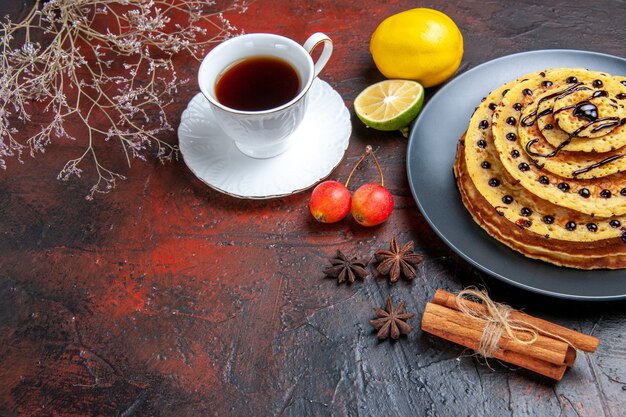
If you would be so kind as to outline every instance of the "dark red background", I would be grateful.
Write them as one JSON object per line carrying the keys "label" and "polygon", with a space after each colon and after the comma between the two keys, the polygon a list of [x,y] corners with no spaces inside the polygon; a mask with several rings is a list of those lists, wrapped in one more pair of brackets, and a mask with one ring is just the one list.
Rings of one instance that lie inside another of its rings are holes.
{"label": "dark red background", "polygon": [[[128,177],[112,193],[89,202],[84,198],[95,177],[87,171],[82,179],[64,183],[54,179],[65,162],[82,152],[81,144],[58,140],[35,159],[25,156],[23,165],[13,159],[0,175],[0,416],[186,416],[209,415],[256,416],[274,415],[449,416],[515,415],[624,416],[626,393],[625,306],[624,302],[588,304],[550,299],[510,287],[476,271],[452,253],[428,227],[411,197],[405,171],[406,140],[398,134],[367,130],[355,117],[349,150],[330,178],[344,180],[367,143],[375,147],[397,207],[388,222],[377,228],[363,228],[348,220],[335,225],[319,225],[308,213],[309,192],[269,201],[242,201],[223,195],[203,185],[180,160],[163,166],[158,161],[136,162],[127,170],[120,148],[103,145],[109,163]],[[365,86],[382,79],[368,53],[369,36],[381,20],[396,12],[419,6],[439,8],[454,19],[465,36],[465,55],[459,72],[505,54],[543,48],[575,48],[626,56],[626,7],[620,1],[462,1],[255,1],[244,14],[227,15],[244,32],[269,31],[303,42],[311,32],[323,31],[335,40],[336,50],[322,77],[340,93],[350,109],[353,99]],[[418,314],[410,323],[418,328],[424,306],[437,288],[456,290],[470,284],[486,285],[495,299],[603,339],[597,353],[582,356],[558,385],[522,370],[514,370],[493,361],[491,369],[460,347],[415,331],[397,343],[378,342],[368,321],[387,296],[406,301],[408,310]],[[391,285],[376,275],[348,287],[323,278],[322,271],[337,248],[349,255],[367,256],[387,246],[394,235],[403,243],[411,239],[426,257],[414,282]],[[169,110],[174,124],[197,88],[193,82],[184,88]],[[0,14],[11,13],[15,21],[30,9],[21,2],[2,0]],[[375,180],[377,173],[370,163],[359,170],[352,186]],[[193,80],[199,64],[182,57],[177,61],[180,72]],[[178,142],[174,132],[163,139]]]}

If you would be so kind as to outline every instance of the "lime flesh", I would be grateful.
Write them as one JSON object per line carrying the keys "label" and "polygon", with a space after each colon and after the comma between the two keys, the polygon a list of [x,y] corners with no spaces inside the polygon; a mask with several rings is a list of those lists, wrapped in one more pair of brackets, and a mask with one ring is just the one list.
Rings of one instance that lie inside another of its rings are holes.
{"label": "lime flesh", "polygon": [[407,80],[385,80],[368,87],[359,94],[354,102],[355,113],[360,120],[368,126],[377,130],[388,131],[399,130],[407,126],[418,114],[422,107],[424,99],[424,88],[418,82]]}

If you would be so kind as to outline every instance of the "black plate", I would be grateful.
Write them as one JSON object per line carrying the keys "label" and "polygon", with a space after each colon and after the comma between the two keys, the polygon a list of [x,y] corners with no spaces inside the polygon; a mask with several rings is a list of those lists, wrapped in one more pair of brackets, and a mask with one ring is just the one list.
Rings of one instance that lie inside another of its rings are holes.
{"label": "black plate", "polygon": [[614,75],[626,75],[626,60],[615,56],[591,52],[571,50],[539,50],[502,57],[480,65],[462,74],[449,82],[430,99],[413,126],[408,144],[407,161],[408,177],[413,195],[422,213],[435,231],[449,247],[470,263],[497,278],[516,286],[547,295],[569,299],[606,301],[626,298],[626,270],[610,271],[606,270],[584,271],[561,267],[527,258],[490,237],[473,220],[463,205],[453,177],[452,168],[456,150],[456,143],[465,130],[475,106],[493,89],[526,73],[553,67],[583,68],[604,71]]}

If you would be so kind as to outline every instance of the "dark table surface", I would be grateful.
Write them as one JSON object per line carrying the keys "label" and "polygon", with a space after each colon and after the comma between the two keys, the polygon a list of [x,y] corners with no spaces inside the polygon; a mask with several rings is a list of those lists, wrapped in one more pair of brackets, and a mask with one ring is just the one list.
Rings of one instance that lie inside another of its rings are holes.
{"label": "dark table surface", "polygon": [[[366,86],[382,79],[368,52],[369,37],[379,22],[390,14],[418,6],[437,8],[454,18],[464,35],[465,51],[460,73],[493,58],[517,52],[548,48],[572,48],[626,56],[626,5],[620,1],[387,1],[255,1],[245,13],[226,16],[243,32],[279,32],[302,43],[311,32],[323,31],[332,37],[337,48],[322,77],[341,94],[352,114],[353,130],[345,157],[330,177],[344,180],[367,143],[375,148],[397,206],[388,222],[376,228],[363,228],[348,220],[331,226],[317,223],[308,212],[309,191],[269,201],[243,201],[215,192],[193,176],[181,160],[164,165],[153,159],[124,168],[125,158],[119,149],[107,144],[97,145],[110,154],[110,163],[129,178],[109,194],[85,201],[94,172],[67,183],[55,179],[62,165],[82,148],[77,144],[57,139],[43,155],[10,161],[0,176],[0,416],[271,416],[338,415],[355,416],[624,416],[626,412],[626,317],[624,301],[587,303],[545,297],[504,284],[474,269],[450,250],[427,225],[412,197],[406,175],[406,139],[397,133],[383,133],[365,129],[352,112],[352,100]],[[438,288],[456,291],[468,285],[485,286],[496,300],[602,339],[594,354],[582,354],[559,383],[490,360],[490,367],[462,348],[416,330],[396,343],[379,342],[368,321],[387,296],[406,301],[408,310],[418,314],[409,322],[418,329],[425,304]],[[338,248],[349,255],[368,256],[387,246],[394,235],[402,242],[412,240],[425,258],[414,281],[392,284],[375,275],[348,287],[322,277],[328,259]],[[185,106],[198,89],[192,81],[167,109],[176,125]],[[2,0],[0,14],[11,13],[15,20],[29,12],[29,2]],[[181,57],[176,62],[182,74],[194,79],[199,63]],[[378,174],[370,163],[360,170],[355,187]],[[177,144],[175,132],[162,138]]]}

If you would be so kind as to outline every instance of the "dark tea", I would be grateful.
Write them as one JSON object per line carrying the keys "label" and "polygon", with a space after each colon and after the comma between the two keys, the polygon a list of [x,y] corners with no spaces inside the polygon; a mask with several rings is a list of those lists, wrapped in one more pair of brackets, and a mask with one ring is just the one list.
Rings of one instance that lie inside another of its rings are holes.
{"label": "dark tea", "polygon": [[247,111],[261,111],[278,107],[292,100],[300,91],[300,82],[298,74],[292,66],[282,59],[266,56],[250,57],[237,63],[226,70],[217,81],[215,87],[216,98],[223,105],[236,110]]}

